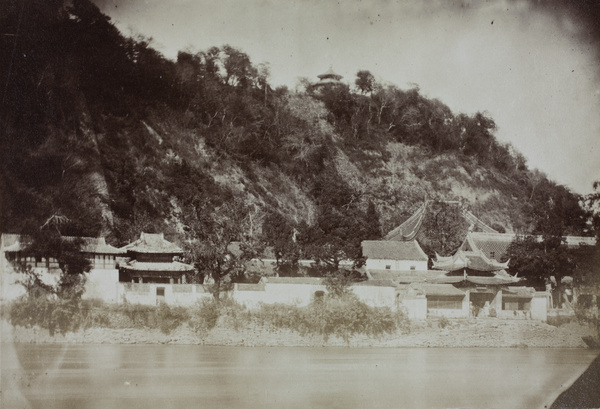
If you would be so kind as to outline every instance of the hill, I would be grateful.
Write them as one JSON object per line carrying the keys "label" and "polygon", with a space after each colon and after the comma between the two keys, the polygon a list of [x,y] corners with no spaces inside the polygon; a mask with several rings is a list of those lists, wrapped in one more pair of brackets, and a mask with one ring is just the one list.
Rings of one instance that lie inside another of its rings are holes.
{"label": "hill", "polygon": [[296,91],[270,87],[268,65],[254,66],[246,53],[227,45],[196,53],[180,52],[177,61],[169,61],[151,47],[151,39],[126,37],[88,0],[75,0],[67,7],[60,1],[35,0],[25,3],[7,0],[0,24],[10,36],[3,37],[0,51],[1,77],[5,82],[2,99],[2,163],[0,224],[5,232],[32,233],[47,225],[66,235],[105,236],[117,246],[131,241],[142,232],[163,232],[174,241],[202,240],[214,243],[241,241],[258,251],[268,244],[282,257],[360,258],[360,240],[378,238],[398,225],[426,200],[457,201],[497,231],[586,235],[587,214],[580,205],[581,197],[526,166],[526,158],[509,145],[501,143],[494,137],[495,123],[486,113],[456,114],[440,101],[426,98],[416,89],[403,90],[393,85],[377,83],[367,70],[358,71],[355,86],[340,85]]}

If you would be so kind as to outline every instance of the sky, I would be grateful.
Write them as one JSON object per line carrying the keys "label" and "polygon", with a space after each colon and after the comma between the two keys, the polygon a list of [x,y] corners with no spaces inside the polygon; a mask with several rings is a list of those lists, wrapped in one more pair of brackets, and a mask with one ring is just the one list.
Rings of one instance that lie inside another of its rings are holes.
{"label": "sky", "polygon": [[591,193],[593,181],[600,180],[600,2],[593,0],[403,0],[353,0],[341,1],[305,0],[115,0],[94,0],[124,34],[153,37],[153,46],[169,58],[175,59],[180,50],[196,52],[228,44],[247,53],[254,64],[269,63],[272,86],[285,85],[293,89],[301,76],[313,79],[331,67],[344,77],[343,81],[353,84],[357,70],[369,70],[381,81],[407,89],[418,86],[422,95],[442,101],[455,113],[487,112],[496,122],[498,140],[510,143],[526,156],[530,168],[538,168],[555,181],[580,194]]}

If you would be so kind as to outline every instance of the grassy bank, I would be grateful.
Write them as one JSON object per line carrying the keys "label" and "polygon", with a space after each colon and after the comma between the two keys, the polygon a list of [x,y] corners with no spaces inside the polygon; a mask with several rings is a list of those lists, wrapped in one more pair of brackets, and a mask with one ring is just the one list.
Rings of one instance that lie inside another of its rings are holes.
{"label": "grassy bank", "polygon": [[181,326],[186,326],[201,336],[206,336],[218,323],[220,327],[238,331],[250,325],[272,331],[282,330],[291,331],[303,336],[320,336],[325,342],[332,336],[338,337],[349,343],[352,337],[359,335],[374,338],[399,332],[408,332],[410,322],[402,312],[394,312],[388,308],[369,307],[350,294],[339,298],[325,297],[304,307],[280,304],[262,305],[258,308],[250,310],[230,300],[218,302],[214,300],[206,300],[189,308],[169,306],[165,304],[158,306],[146,306],[134,304],[108,304],[93,300],[82,300],[74,301],[40,298],[22,298],[11,303],[3,309],[3,318],[7,319],[12,325],[27,328],[37,327],[49,330],[50,336],[94,328],[121,329],[158,329],[164,334],[170,334]]}

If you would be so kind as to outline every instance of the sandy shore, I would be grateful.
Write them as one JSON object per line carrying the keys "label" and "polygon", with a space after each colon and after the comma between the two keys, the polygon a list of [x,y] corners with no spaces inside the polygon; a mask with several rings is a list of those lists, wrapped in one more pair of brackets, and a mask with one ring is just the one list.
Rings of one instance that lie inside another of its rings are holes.
{"label": "sandy shore", "polygon": [[125,329],[91,328],[61,335],[51,336],[46,329],[14,327],[5,321],[2,322],[2,342],[32,343],[115,344],[190,344],[248,346],[326,346],[377,347],[538,347],[561,348],[584,348],[583,336],[594,335],[594,331],[588,327],[574,322],[556,327],[541,322],[500,320],[491,318],[487,319],[459,320],[451,321],[445,328],[441,328],[436,321],[413,322],[411,326],[410,332],[390,334],[377,338],[362,336],[354,336],[348,343],[336,336],[325,341],[322,336],[303,336],[290,330],[276,330],[248,324],[236,330],[221,323],[207,333],[196,333],[184,325],[167,335],[156,329]]}

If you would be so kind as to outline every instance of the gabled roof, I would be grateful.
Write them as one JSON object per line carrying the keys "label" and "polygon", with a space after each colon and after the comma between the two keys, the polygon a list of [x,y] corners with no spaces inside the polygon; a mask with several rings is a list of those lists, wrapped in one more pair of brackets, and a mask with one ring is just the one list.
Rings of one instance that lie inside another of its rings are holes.
{"label": "gabled roof", "polygon": [[384,237],[385,240],[389,240],[402,241],[412,240],[415,238],[419,231],[425,215],[427,206],[427,201],[422,206],[405,221],[402,224],[391,231]]}
{"label": "gabled roof", "polygon": [[[412,240],[417,236],[421,228],[426,212],[428,206],[431,201],[425,201],[412,215],[399,226],[388,233],[384,238],[386,240]],[[497,231],[487,225],[469,211],[465,209],[461,209],[461,214],[466,222],[474,228],[489,233],[497,233]]]}
{"label": "gabled roof", "polygon": [[433,260],[433,268],[438,270],[453,271],[465,269],[470,268],[468,269],[484,272],[490,272],[502,270],[508,268],[508,261],[504,263],[500,263],[495,260],[487,258],[481,251],[464,251],[459,249],[453,256],[445,257],[436,255],[436,260]]}
{"label": "gabled roof", "polygon": [[151,234],[142,232],[139,239],[121,248],[123,250],[136,253],[151,253],[156,254],[160,253],[171,254],[180,254],[184,252],[180,247],[164,239],[164,233],[156,234]]}
{"label": "gabled roof", "polygon": [[395,260],[428,261],[428,257],[416,240],[408,241],[393,241],[381,240],[377,241],[371,240],[366,240],[361,243],[363,256],[369,259],[390,260]]}

